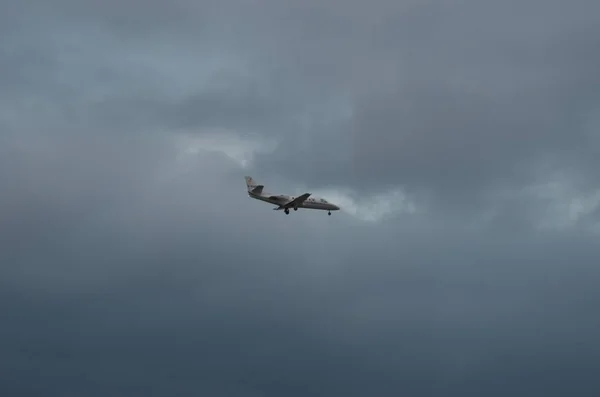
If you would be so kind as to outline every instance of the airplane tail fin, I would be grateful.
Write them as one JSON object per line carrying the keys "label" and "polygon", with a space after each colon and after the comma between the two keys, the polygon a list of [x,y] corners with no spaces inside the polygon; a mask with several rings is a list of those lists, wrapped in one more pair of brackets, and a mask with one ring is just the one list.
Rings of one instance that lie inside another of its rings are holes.
{"label": "airplane tail fin", "polygon": [[253,178],[250,176],[245,176],[245,179],[247,187],[248,192],[251,192],[257,194],[261,194],[264,187],[263,185],[257,185]]}

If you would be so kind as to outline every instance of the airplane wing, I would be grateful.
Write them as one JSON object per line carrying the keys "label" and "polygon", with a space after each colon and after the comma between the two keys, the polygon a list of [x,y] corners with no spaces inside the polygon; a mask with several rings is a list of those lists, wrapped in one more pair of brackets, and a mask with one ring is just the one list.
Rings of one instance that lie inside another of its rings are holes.
{"label": "airplane wing", "polygon": [[297,197],[293,200],[290,201],[282,206],[282,208],[291,208],[301,204],[302,203],[312,194],[310,193],[306,193],[302,195]]}

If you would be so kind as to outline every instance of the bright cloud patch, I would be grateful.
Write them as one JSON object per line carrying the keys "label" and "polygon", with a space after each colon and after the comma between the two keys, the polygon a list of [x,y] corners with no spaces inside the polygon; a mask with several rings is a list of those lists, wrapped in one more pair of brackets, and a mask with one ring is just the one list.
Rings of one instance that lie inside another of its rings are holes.
{"label": "bright cloud patch", "polygon": [[495,220],[507,211],[521,211],[533,227],[542,230],[561,230],[578,227],[597,229],[599,225],[594,225],[592,216],[600,207],[600,189],[592,190],[586,189],[586,184],[572,176],[560,175],[549,180],[537,183],[520,190],[496,192],[494,198],[494,204],[485,218],[488,222]]}
{"label": "bright cloud patch", "polygon": [[545,229],[550,229],[574,227],[582,221],[599,207],[600,203],[600,188],[591,193],[584,193],[566,184],[557,182],[553,182],[534,186],[527,190],[526,194],[533,197],[539,202],[545,204],[540,206],[541,212],[538,226]]}
{"label": "bright cloud patch", "polygon": [[245,169],[250,166],[256,154],[267,153],[273,151],[277,145],[272,142],[254,137],[246,138],[242,138],[240,135],[230,131],[223,130],[198,134],[184,134],[179,137],[178,144],[180,156],[195,155],[204,152],[216,152],[221,153],[233,160],[241,167]]}
{"label": "bright cloud patch", "polygon": [[340,205],[342,211],[347,213],[361,220],[374,222],[396,215],[403,213],[415,213],[417,209],[414,203],[410,201],[401,189],[397,189],[384,193],[366,197],[361,199],[352,198],[354,196],[350,191],[332,190],[315,191],[314,194],[325,197],[332,202]]}

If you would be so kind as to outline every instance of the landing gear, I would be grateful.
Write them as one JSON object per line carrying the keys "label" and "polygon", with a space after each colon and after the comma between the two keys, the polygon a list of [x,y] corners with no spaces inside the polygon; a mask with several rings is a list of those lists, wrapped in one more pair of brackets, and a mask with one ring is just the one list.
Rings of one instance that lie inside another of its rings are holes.
{"label": "landing gear", "polygon": [[298,209],[298,207],[294,207],[294,211],[297,211]]}
{"label": "landing gear", "polygon": [[284,209],[285,214],[288,215],[289,215],[289,209],[285,208],[287,209]]}
{"label": "landing gear", "polygon": [[329,210],[328,215],[331,216],[331,212]]}

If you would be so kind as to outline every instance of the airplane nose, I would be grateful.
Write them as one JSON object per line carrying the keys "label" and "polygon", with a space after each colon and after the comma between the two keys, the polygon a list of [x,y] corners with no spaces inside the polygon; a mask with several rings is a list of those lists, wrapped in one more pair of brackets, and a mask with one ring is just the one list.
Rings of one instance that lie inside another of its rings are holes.
{"label": "airplane nose", "polygon": [[336,205],[334,205],[334,210],[340,210],[340,207]]}

